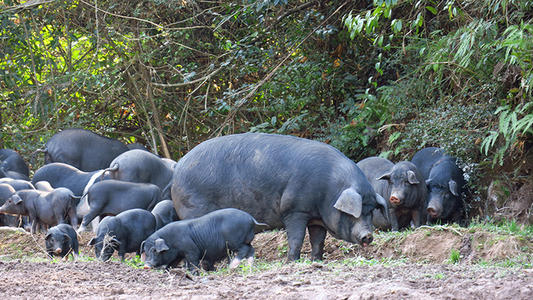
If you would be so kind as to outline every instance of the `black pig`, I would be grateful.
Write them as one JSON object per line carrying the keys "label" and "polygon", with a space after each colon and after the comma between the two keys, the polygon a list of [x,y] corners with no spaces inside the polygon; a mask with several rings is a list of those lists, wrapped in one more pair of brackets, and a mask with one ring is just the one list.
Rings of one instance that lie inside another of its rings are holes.
{"label": "black pig", "polygon": [[76,258],[79,254],[79,245],[76,232],[71,225],[65,224],[58,224],[47,231],[45,238],[45,243],[46,251],[51,258],[56,255],[66,259],[68,254],[72,254]]}
{"label": "black pig", "polygon": [[143,241],[156,230],[156,222],[155,218],[150,212],[143,209],[131,209],[121,213],[116,216],[108,216],[103,219],[99,225],[96,237],[90,240],[89,245],[94,246],[95,256],[101,260],[106,261],[111,257],[115,250],[118,251],[119,256],[123,261],[125,258],[125,254],[133,252],[140,254],[140,246]]}
{"label": "black pig", "polygon": [[366,245],[372,242],[371,225],[371,212],[381,204],[377,201],[379,197],[357,165],[338,150],[324,143],[292,136],[256,133],[246,133],[219,137],[208,140],[198,145],[179,160],[174,169],[171,192],[176,211],[182,220],[201,216],[217,209],[233,207],[248,212],[258,221],[266,223],[272,228],[286,228],[289,246],[288,260],[299,260],[302,246],[307,227],[312,248],[311,255],[314,260],[322,260],[324,243],[327,231],[337,238],[350,242]]}
{"label": "black pig", "polygon": [[426,222],[425,213],[425,201],[427,193],[427,189],[424,180],[422,176],[413,163],[406,161],[402,161],[395,164],[386,159],[378,157],[369,157],[359,162],[358,165],[365,174],[377,192],[389,201],[390,220],[392,229],[396,231],[410,226],[411,220],[415,228]]}
{"label": "black pig", "polygon": [[173,222],[156,231],[141,244],[142,250],[145,255],[145,268],[174,266],[184,258],[189,270],[195,271],[201,261],[205,270],[212,270],[215,262],[227,257],[229,252],[238,252],[230,264],[230,268],[236,268],[242,259],[247,258],[251,265],[254,253],[254,249],[251,245],[254,235],[255,226],[267,226],[257,222],[250,214],[237,209],[229,208],[214,211],[198,218]]}
{"label": "black pig", "polygon": [[96,183],[89,188],[87,195],[87,199],[89,207],[89,212],[83,218],[78,232],[84,231],[86,227],[95,217],[100,216],[118,215],[120,213],[133,208],[140,208],[150,210],[161,200],[161,190],[155,185],[147,183],[135,183],[109,179]]}
{"label": "black pig", "polygon": [[429,147],[421,150],[416,153],[411,160],[417,167],[425,180],[429,193],[426,201],[427,209],[427,220],[428,224],[438,221],[445,223],[450,222],[458,222],[460,223],[464,221],[464,207],[461,195],[463,191],[465,183],[462,170],[456,165],[456,159],[445,154],[441,148]]}

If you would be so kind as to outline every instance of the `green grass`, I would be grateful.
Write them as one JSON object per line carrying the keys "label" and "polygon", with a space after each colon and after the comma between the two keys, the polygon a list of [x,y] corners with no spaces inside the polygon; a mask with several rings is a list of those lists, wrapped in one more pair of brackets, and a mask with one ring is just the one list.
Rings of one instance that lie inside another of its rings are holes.
{"label": "green grass", "polygon": [[374,266],[378,265],[385,266],[399,266],[404,265],[408,262],[408,258],[390,258],[386,257],[378,258],[373,258],[369,259],[362,257],[355,257],[351,258],[346,258],[342,260],[329,262],[327,265],[333,268],[340,266]]}
{"label": "green grass", "polygon": [[[144,268],[144,264],[142,261],[140,256],[139,255],[135,255],[133,258],[129,259],[125,259],[124,263],[131,267],[136,269],[140,269]],[[112,258],[119,261],[121,260],[117,258],[116,258]]]}
{"label": "green grass", "polygon": [[455,249],[451,249],[450,254],[449,262],[455,264],[459,263],[460,261],[460,253],[459,251]]}
{"label": "green grass", "polygon": [[533,239],[533,225],[529,225],[519,224],[514,220],[505,220],[497,222],[474,220],[473,219],[468,228],[469,233],[473,233],[482,230],[486,231],[500,234],[515,235],[530,239]]}
{"label": "green grass", "polygon": [[480,260],[475,263],[482,267],[486,267],[515,268],[520,268],[529,269],[533,268],[533,257],[530,253],[529,255],[522,255],[515,257],[499,261],[492,261]]}

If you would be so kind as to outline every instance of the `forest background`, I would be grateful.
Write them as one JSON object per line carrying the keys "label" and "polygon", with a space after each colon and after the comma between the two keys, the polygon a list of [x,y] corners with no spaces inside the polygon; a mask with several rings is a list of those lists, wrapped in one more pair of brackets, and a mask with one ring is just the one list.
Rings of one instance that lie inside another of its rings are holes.
{"label": "forest background", "polygon": [[457,157],[468,182],[466,199],[469,217],[497,221],[504,218],[532,224],[533,196],[533,126],[533,0],[427,0],[319,1],[258,0],[224,1],[164,0],[103,1],[99,0],[38,0],[22,1],[0,0],[0,147],[16,149],[28,160],[33,171],[42,165],[42,158],[34,153],[57,131],[71,127],[85,128],[127,142],[140,142],[157,154],[177,160],[198,143],[215,136],[252,131],[295,135],[330,143],[355,161],[375,154],[396,161],[410,159],[413,153],[424,147],[438,146]]}

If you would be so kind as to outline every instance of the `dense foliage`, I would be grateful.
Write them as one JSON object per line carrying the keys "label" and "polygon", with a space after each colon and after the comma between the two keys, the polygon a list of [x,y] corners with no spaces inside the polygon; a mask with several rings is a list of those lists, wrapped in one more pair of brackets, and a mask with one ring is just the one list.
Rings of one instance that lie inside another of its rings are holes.
{"label": "dense foliage", "polygon": [[[533,119],[533,22],[533,2],[526,0],[441,0],[307,1],[268,0],[223,1],[174,0],[96,1],[22,1],[0,0],[0,77],[1,119],[0,146],[17,149],[28,156],[58,130],[70,127],[82,127],[126,141],[146,143],[154,152],[177,159],[201,141],[222,134],[251,131],[291,134],[328,142],[355,160],[372,155],[381,155],[393,160],[409,159],[416,150],[426,146],[439,146],[459,157],[467,173],[470,188],[469,205],[472,215],[487,216],[499,211],[506,203],[486,199],[488,186],[497,187],[497,193],[509,196],[531,181],[531,142]],[[530,216],[531,206],[524,211],[512,213]],[[33,160],[33,170],[41,164]]]}

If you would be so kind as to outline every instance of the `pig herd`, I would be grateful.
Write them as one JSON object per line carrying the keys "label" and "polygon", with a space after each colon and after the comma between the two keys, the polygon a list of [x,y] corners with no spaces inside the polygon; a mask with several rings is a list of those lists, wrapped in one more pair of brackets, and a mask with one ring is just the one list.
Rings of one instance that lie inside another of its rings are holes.
{"label": "pig herd", "polygon": [[251,245],[255,233],[267,229],[286,228],[289,246],[288,260],[299,260],[305,233],[309,232],[312,260],[322,260],[326,233],[343,240],[365,246],[372,242],[374,228],[382,230],[400,230],[438,222],[460,222],[465,218],[462,195],[465,183],[462,172],[455,159],[438,148],[425,148],[417,152],[411,160],[395,163],[381,157],[369,157],[356,164],[335,148],[324,143],[292,136],[257,133],[236,134],[214,138],[199,144],[177,162],[159,157],[138,144],[128,145],[83,129],[66,129],[54,135],[39,152],[45,152],[45,165],[34,172],[31,181],[27,164],[17,152],[9,149],[0,149],[0,226],[24,226],[33,232],[46,230],[45,243],[47,254],[67,258],[69,253],[77,255],[79,250],[77,233],[91,226],[94,236],[88,244],[94,247],[96,258],[106,261],[117,251],[122,260],[126,253],[135,252],[142,257],[146,268],[175,266],[182,261],[192,271],[202,268],[212,270],[216,262],[227,258],[231,268],[236,268],[243,259],[252,264],[255,250]]}

